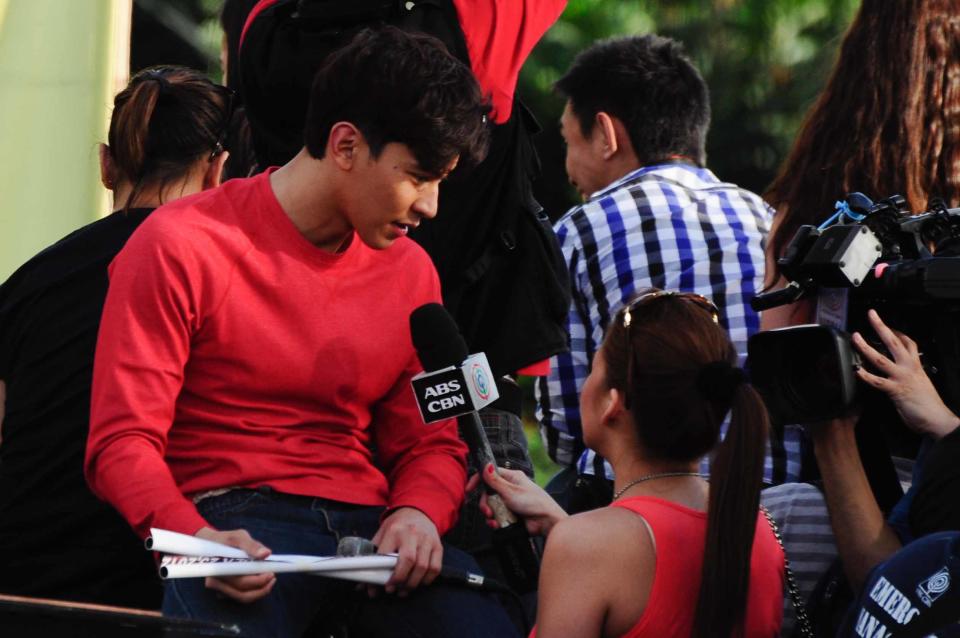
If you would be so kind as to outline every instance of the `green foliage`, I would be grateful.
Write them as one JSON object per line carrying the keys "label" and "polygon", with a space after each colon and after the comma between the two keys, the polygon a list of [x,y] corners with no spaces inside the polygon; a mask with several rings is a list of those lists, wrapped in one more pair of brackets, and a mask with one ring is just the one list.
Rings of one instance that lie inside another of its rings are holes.
{"label": "green foliage", "polygon": [[[859,4],[857,0],[571,0],[562,17],[544,38],[528,61],[521,76],[521,94],[548,130],[553,127],[564,105],[550,89],[578,51],[601,38],[655,32],[681,41],[711,87],[713,122],[708,144],[709,165],[721,178],[760,192],[767,186],[790,146],[806,109],[824,84],[840,39]],[[545,164],[562,164],[558,145],[542,145]]]}
{"label": "green foliage", "polygon": [[560,466],[556,465],[548,456],[539,433],[535,420],[528,418],[524,418],[524,429],[527,437],[530,455],[534,466],[536,483],[542,487],[560,470]]}

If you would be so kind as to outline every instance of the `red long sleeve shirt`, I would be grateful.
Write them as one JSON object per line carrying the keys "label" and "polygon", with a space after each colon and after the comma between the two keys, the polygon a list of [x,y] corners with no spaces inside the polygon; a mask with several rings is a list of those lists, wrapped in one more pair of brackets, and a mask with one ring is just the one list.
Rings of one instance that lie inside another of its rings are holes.
{"label": "red long sleeve shirt", "polygon": [[442,535],[452,524],[463,495],[466,449],[457,436],[454,421],[424,426],[408,382],[420,369],[409,333],[408,314],[422,303],[440,301],[439,281],[428,257],[414,242],[401,238],[385,251],[372,250],[355,236],[346,252],[334,255],[319,250],[299,234],[273,195],[267,173],[164,205],[141,226],[110,266],[111,281],[98,338],[85,472],[92,491],[115,506],[141,536],[154,526],[191,534],[206,525],[189,496],[220,488],[270,486],[281,492],[325,498],[362,505],[412,506],[429,515]]}

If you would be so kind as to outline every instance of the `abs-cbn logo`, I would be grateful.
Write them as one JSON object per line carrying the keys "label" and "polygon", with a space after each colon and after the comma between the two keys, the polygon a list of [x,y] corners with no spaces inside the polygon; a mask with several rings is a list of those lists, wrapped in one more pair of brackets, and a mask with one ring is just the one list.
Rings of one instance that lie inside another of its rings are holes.
{"label": "abs-cbn logo", "polygon": [[424,392],[424,398],[431,399],[427,404],[427,411],[433,414],[456,407],[467,405],[467,398],[462,394],[460,394],[461,386],[459,380],[455,379],[448,382],[440,383],[426,388]]}
{"label": "abs-cbn logo", "polygon": [[412,379],[412,385],[419,409],[425,423],[429,423],[465,414],[487,406],[499,397],[488,362],[484,354],[480,353],[469,356],[460,366],[454,366],[438,371],[421,373]]}
{"label": "abs-cbn logo", "polygon": [[466,383],[461,368],[451,368],[415,377],[412,381],[413,388],[421,415],[425,423],[430,423],[467,413],[473,410],[470,396],[466,389]]}
{"label": "abs-cbn logo", "polygon": [[477,363],[471,365],[471,372],[470,377],[473,382],[473,388],[476,395],[482,399],[488,399],[490,396],[490,390],[491,384],[488,378],[484,367]]}

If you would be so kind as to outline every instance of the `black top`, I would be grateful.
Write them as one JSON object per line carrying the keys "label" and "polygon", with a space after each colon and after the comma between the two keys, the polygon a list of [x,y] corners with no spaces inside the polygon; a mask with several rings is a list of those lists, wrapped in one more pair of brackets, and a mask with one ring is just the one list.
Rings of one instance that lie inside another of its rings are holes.
{"label": "black top", "polygon": [[910,531],[917,537],[941,531],[960,531],[960,427],[937,442],[929,452],[925,460],[918,485],[909,512]]}
{"label": "black top", "polygon": [[118,212],[79,229],[32,258],[0,286],[0,378],[6,382],[6,400],[0,445],[0,592],[152,608],[160,605],[160,587],[151,556],[120,515],[90,493],[83,475],[83,460],[88,430],[93,361],[100,319],[108,285],[107,266],[151,209],[135,209],[126,213]]}

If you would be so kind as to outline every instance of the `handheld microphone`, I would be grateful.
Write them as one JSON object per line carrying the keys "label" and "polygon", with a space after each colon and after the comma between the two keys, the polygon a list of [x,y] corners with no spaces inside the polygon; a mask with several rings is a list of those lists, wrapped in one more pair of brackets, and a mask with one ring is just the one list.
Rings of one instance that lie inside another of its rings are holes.
{"label": "handheld microphone", "polygon": [[[432,303],[418,307],[410,316],[412,340],[425,372],[413,379],[414,391],[425,421],[457,416],[460,432],[481,471],[488,464],[497,465],[477,411],[498,397],[484,354],[468,355],[467,346],[453,318],[441,304]],[[509,583],[521,593],[536,589],[539,569],[539,555],[524,526],[506,506],[499,494],[484,484],[488,502],[498,528],[492,533],[492,542]]]}
{"label": "handheld microphone", "polygon": [[[468,357],[467,346],[453,318],[442,305],[433,303],[418,307],[410,316],[411,336],[425,373],[414,379],[427,381],[426,385],[413,385],[425,421],[457,416],[461,433],[480,470],[490,463],[497,465],[481,422],[471,399],[465,392],[466,380],[461,380],[458,368]],[[485,485],[488,496],[488,502],[494,513],[494,518],[500,528],[516,523],[517,519],[506,507],[499,495]],[[446,398],[451,407],[446,409],[441,406],[431,406],[431,399],[437,399]],[[440,412],[444,415],[435,419]]]}
{"label": "handheld microphone", "polygon": [[[479,574],[447,566],[442,566],[440,573],[434,581],[483,591],[500,592],[508,591],[504,585],[493,579],[487,578]],[[371,556],[377,554],[377,546],[371,541],[362,537],[346,536],[341,538],[338,544],[336,553],[337,557]]]}

